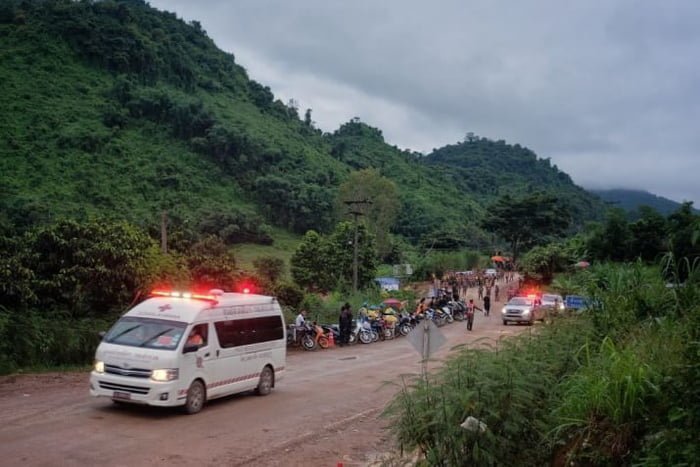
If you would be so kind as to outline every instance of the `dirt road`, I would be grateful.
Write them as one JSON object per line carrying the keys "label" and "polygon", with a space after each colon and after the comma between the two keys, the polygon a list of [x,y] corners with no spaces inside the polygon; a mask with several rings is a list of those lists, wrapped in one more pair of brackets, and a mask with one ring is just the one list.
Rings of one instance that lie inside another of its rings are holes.
{"label": "dirt road", "polygon": [[[380,413],[398,390],[401,374],[420,372],[420,356],[406,338],[314,352],[293,351],[288,354],[287,374],[269,396],[240,395],[212,401],[199,415],[183,416],[179,411],[139,407],[119,407],[106,400],[89,398],[88,375],[75,373],[6,377],[0,380],[0,459],[23,465],[72,465],[133,466],[174,465],[336,466],[339,461],[346,466],[368,465],[380,454],[392,450],[391,439]],[[485,337],[494,338],[529,330],[527,326],[503,326],[499,318],[501,302],[492,307],[491,317],[476,316],[474,330],[468,334],[465,323],[456,322],[439,329],[448,340],[436,355],[436,359],[445,359],[451,347]]]}

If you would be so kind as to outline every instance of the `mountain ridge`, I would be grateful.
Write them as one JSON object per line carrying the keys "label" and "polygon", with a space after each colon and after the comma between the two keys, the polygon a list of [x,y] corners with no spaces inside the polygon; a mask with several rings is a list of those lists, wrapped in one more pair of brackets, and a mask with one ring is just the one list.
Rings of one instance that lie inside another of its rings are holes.
{"label": "mountain ridge", "polygon": [[[653,208],[663,215],[668,215],[675,211],[682,206],[683,202],[678,202],[652,193],[646,190],[637,189],[612,188],[614,189],[588,189],[588,191],[598,196],[606,202],[613,206],[619,207],[633,215],[642,206],[648,206]],[[699,211],[694,208],[697,213]]]}
{"label": "mountain ridge", "polygon": [[[0,97],[4,109],[0,139],[2,162],[0,211],[6,224],[29,225],[59,217],[102,216],[124,218],[152,230],[159,225],[162,211],[167,210],[172,223],[204,233],[227,233],[232,240],[267,241],[271,225],[300,234],[309,229],[328,231],[338,216],[333,202],[339,186],[352,171],[371,168],[396,183],[401,199],[401,210],[392,232],[415,243],[435,233],[450,232],[467,240],[486,237],[479,226],[489,204],[502,194],[522,194],[535,190],[555,190],[570,200],[577,218],[594,219],[605,206],[573,184],[569,176],[525,148],[483,138],[445,146],[426,156],[389,145],[380,131],[354,118],[329,134],[316,129],[310,119],[311,110],[301,119],[298,109],[275,98],[271,90],[249,78],[245,69],[236,63],[234,55],[219,50],[197,22],[186,23],[173,14],[156,10],[140,0],[88,2],[26,0],[5,2],[0,9],[0,76],[9,90]],[[467,165],[477,160],[479,167]]]}

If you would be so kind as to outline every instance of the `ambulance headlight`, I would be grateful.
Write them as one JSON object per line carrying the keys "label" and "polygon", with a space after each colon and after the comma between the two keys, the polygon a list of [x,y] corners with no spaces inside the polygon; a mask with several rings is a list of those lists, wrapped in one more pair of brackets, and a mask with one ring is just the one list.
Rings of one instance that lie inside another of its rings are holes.
{"label": "ambulance headlight", "polygon": [[104,373],[105,366],[103,361],[97,360],[94,361],[93,369],[96,373],[100,373],[100,374]]}
{"label": "ambulance headlight", "polygon": [[179,369],[156,369],[152,371],[151,376],[151,380],[159,382],[165,382],[172,381],[178,379],[179,375]]}

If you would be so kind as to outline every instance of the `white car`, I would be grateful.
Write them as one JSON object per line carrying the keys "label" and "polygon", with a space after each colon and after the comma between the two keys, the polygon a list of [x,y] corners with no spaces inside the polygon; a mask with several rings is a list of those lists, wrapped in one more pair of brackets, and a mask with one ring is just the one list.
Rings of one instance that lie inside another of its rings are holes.
{"label": "white car", "polygon": [[564,300],[561,295],[553,294],[543,294],[541,301],[543,306],[550,306],[557,312],[562,312],[565,308],[565,304]]}

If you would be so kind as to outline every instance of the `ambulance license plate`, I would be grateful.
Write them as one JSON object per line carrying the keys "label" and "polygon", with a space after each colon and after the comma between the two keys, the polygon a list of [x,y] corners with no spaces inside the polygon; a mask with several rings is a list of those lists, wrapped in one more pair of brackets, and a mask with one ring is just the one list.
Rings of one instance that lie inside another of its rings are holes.
{"label": "ambulance license plate", "polygon": [[127,392],[114,391],[113,395],[113,399],[122,400],[130,400],[131,398],[131,394]]}

